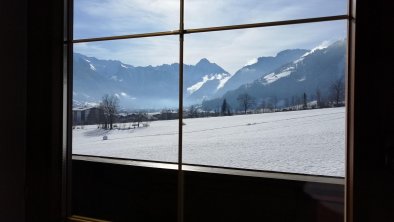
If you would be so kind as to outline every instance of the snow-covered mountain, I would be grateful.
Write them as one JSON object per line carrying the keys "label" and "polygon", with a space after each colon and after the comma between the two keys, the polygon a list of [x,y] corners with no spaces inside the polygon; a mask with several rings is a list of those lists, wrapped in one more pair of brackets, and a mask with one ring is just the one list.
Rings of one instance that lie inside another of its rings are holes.
{"label": "snow-covered mountain", "polygon": [[[178,95],[179,63],[167,64],[156,66],[137,67],[114,60],[103,60],[76,53],[74,55],[74,76],[73,95],[74,105],[79,106],[86,104],[92,104],[99,103],[104,94],[114,94],[120,99],[120,103],[123,107],[130,108],[152,108],[175,107],[178,105]],[[202,59],[195,65],[184,65],[184,86],[185,104],[201,102],[203,98],[210,98],[224,83],[231,75],[218,65],[210,62],[206,59]]]}
{"label": "snow-covered mountain", "polygon": [[[273,57],[261,57],[240,69],[232,75],[216,64],[204,58],[194,65],[184,65],[184,85],[183,92],[185,105],[195,104],[203,102],[208,107],[217,107],[225,97],[234,109],[237,105],[237,96],[242,93],[247,93],[256,98],[258,103],[274,98],[279,101],[287,100],[295,95],[306,93],[310,95],[318,89],[328,95],[329,86],[333,81],[344,77],[345,68],[346,42],[342,40],[323,47],[318,47],[312,50],[294,49],[282,51]],[[86,104],[98,104],[104,94],[115,94],[120,100],[120,105],[124,108],[138,109],[143,108],[169,108],[178,106],[179,68],[179,63],[143,67],[126,64],[116,60],[105,60],[74,53],[74,75],[73,94],[74,106],[80,106]]]}
{"label": "snow-covered mountain", "polygon": [[331,92],[330,88],[334,82],[340,80],[344,85],[346,56],[346,41],[342,40],[333,43],[325,47],[316,48],[306,52],[298,58],[264,75],[250,83],[244,84],[236,89],[228,91],[220,98],[204,101],[203,105],[207,108],[213,109],[220,106],[224,98],[234,109],[239,106],[237,99],[239,95],[246,93],[255,98],[256,105],[260,105],[265,102],[275,103],[274,106],[285,106],[294,98],[299,98],[305,93],[309,96],[309,101],[316,95],[316,91],[319,90],[322,97],[329,97]]}
{"label": "snow-covered mountain", "polygon": [[290,50],[286,50],[279,52],[276,56],[272,57],[260,57],[250,64],[246,65],[236,72],[216,94],[216,96],[221,96],[229,90],[233,90],[245,84],[250,83],[266,74],[275,70],[288,63],[300,58],[303,55],[308,52],[308,50],[300,49],[294,49]]}
{"label": "snow-covered mountain", "polygon": [[205,99],[209,98],[211,99],[214,94],[216,94],[219,89],[223,87],[226,82],[231,78],[230,74],[222,68],[216,64],[211,62],[204,58],[199,61],[195,66],[191,65],[184,65],[184,95],[187,103],[198,103]]}

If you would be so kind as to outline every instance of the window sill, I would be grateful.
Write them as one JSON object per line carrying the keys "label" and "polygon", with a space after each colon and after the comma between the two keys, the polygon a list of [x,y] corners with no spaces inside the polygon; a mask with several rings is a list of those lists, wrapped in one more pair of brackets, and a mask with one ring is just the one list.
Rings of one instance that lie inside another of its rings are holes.
{"label": "window sill", "polygon": [[[182,164],[182,171],[199,172],[217,174],[234,175],[238,176],[255,177],[267,178],[274,179],[287,180],[309,182],[343,185],[345,184],[345,178],[339,177],[335,177],[319,175],[298,174],[292,173],[277,172],[243,169],[229,168],[225,167],[207,166],[187,164]],[[175,170],[178,170],[178,163],[171,163],[155,161],[136,160],[128,159],[124,159],[108,157],[91,156],[79,155],[72,155],[72,160],[106,163],[111,164],[124,165],[144,167]]]}

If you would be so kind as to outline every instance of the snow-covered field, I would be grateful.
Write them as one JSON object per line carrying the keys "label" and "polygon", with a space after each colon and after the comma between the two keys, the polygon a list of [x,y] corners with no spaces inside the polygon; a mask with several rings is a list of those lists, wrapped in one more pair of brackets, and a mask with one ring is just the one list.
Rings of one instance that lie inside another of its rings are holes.
{"label": "snow-covered field", "polygon": [[[345,176],[345,108],[329,108],[324,109],[245,115],[189,119],[184,119],[183,152],[183,163],[241,168],[332,176]],[[73,153],[78,154],[173,162],[177,162],[178,120],[169,120],[167,121],[154,121],[147,127],[125,130],[114,130],[108,131],[97,129],[96,125],[86,126],[82,129],[73,129]],[[108,140],[103,140],[104,135],[108,135]]]}

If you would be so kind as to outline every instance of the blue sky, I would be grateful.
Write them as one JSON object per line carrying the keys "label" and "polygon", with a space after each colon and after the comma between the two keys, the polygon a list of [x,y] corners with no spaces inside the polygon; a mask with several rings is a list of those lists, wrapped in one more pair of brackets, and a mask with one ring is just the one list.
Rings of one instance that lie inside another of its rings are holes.
{"label": "blue sky", "polygon": [[[311,24],[228,31],[186,35],[185,40],[185,63],[194,64],[202,58],[207,58],[211,61],[217,63],[230,72],[234,72],[248,62],[260,56],[273,56],[281,50],[292,48],[304,48],[308,49],[346,37],[346,22],[342,21]],[[173,30],[177,29],[179,25],[179,0],[75,0],[74,39],[93,37]],[[185,0],[185,28],[194,28],[251,23],[334,15],[346,14],[347,5],[345,0],[235,0]],[[178,62],[178,38],[174,36],[163,37],[76,44],[74,50],[81,53],[103,59],[116,59],[128,64],[139,66],[167,64]]]}

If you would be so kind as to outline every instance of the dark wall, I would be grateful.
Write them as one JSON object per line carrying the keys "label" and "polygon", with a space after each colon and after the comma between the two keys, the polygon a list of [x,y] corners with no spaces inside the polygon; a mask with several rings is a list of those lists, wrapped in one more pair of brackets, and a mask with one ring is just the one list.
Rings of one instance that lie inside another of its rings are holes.
{"label": "dark wall", "polygon": [[394,94],[393,81],[394,73],[393,68],[394,54],[394,29],[393,2],[389,0],[382,1],[358,1],[357,6],[356,47],[356,69],[355,129],[354,196],[353,200],[354,206],[354,221],[394,221],[394,141]]}
{"label": "dark wall", "polygon": [[27,116],[26,139],[27,143],[26,150],[26,215],[27,221],[61,221],[61,204],[62,142],[61,138],[62,134],[62,89],[63,71],[62,67],[63,61],[63,1],[44,0],[42,1],[28,1],[28,20],[27,35],[28,39],[27,54],[28,58],[27,63]]}
{"label": "dark wall", "polygon": [[26,127],[26,104],[27,54],[26,50],[27,44],[27,5],[26,1],[0,1],[0,21],[1,33],[0,37],[1,41],[0,48],[0,92],[1,96],[0,115],[1,130],[0,143],[0,221],[24,221],[25,216],[24,212],[25,208],[24,194],[25,190],[25,157],[26,135],[25,131]]}
{"label": "dark wall", "polygon": [[62,8],[63,2],[48,0],[38,1],[15,0],[11,1],[0,1],[1,42],[0,47],[1,92],[2,98],[1,109],[0,182],[0,221],[61,221],[61,167],[62,161],[61,157],[62,81]]}
{"label": "dark wall", "polygon": [[283,180],[264,178],[247,177],[193,172],[185,172],[185,211],[184,213],[186,222],[210,221],[269,221],[276,222],[280,221],[305,222],[339,222],[344,220],[344,187],[339,185]]}
{"label": "dark wall", "polygon": [[73,161],[72,210],[72,214],[89,217],[114,221],[177,221],[177,171],[171,170],[153,168],[137,167],[104,163],[77,161]]}
{"label": "dark wall", "polygon": [[[185,205],[184,209],[185,221],[189,222],[210,221],[254,221],[259,220],[264,221],[337,222],[343,221],[344,201],[344,189],[342,185],[335,185],[250,177],[246,177],[192,172],[185,172]],[[172,170],[130,166],[73,160],[73,214],[114,221],[177,221],[177,171]]]}

